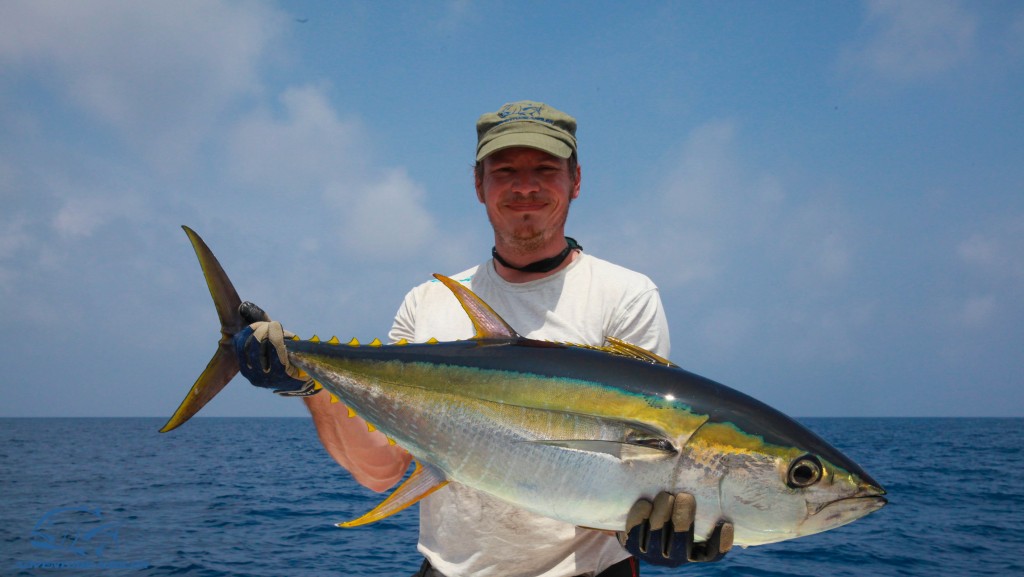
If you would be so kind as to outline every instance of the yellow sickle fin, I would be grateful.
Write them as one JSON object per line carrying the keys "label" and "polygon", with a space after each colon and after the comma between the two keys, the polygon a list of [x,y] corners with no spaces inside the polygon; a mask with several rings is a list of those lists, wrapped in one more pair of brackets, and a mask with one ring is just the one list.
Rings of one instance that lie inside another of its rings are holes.
{"label": "yellow sickle fin", "polygon": [[447,485],[448,481],[430,467],[422,467],[419,462],[415,461],[416,467],[407,480],[394,491],[382,502],[373,509],[360,517],[351,521],[337,524],[338,527],[347,528],[359,526],[375,522],[395,514],[414,504],[435,491]]}
{"label": "yellow sickle fin", "polygon": [[475,330],[474,339],[520,339],[520,335],[485,302],[469,289],[457,281],[439,274],[432,275],[451,290],[469,317]]}

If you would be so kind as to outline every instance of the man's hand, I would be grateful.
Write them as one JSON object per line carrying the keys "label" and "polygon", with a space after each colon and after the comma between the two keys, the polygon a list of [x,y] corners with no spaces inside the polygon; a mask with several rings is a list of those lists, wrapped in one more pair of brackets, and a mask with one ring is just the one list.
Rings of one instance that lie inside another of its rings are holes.
{"label": "man's hand", "polygon": [[709,539],[702,543],[695,543],[693,534],[696,505],[694,496],[684,493],[673,495],[663,491],[655,499],[653,504],[645,499],[638,500],[631,509],[627,517],[626,531],[617,533],[620,542],[629,552],[638,558],[652,564],[674,567],[690,562],[711,562],[721,560],[733,545],[733,527],[731,523],[719,522]]}
{"label": "man's hand", "polygon": [[300,369],[289,363],[284,340],[294,338],[293,334],[284,330],[279,322],[271,321],[265,312],[253,303],[243,302],[238,309],[244,321],[251,324],[234,335],[233,340],[241,372],[254,386],[274,389],[275,393],[285,396],[306,396],[314,394],[319,391],[314,381]]}

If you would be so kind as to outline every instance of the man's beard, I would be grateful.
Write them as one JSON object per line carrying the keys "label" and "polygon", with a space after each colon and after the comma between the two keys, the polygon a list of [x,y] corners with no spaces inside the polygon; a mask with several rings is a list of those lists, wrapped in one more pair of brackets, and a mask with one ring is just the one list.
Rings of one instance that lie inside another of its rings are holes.
{"label": "man's beard", "polygon": [[[515,258],[517,254],[531,254],[543,248],[551,239],[554,234],[553,229],[559,228],[557,223],[549,229],[541,228],[529,217],[520,223],[510,232],[497,232],[501,243],[503,256]],[[560,219],[563,228],[567,215],[567,211]],[[506,252],[512,252],[506,256]]]}

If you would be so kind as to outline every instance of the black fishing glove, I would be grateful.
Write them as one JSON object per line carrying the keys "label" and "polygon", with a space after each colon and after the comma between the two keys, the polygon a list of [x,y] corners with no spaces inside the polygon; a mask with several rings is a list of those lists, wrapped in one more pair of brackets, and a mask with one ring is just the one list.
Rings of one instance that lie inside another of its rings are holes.
{"label": "black fishing glove", "polygon": [[653,504],[645,499],[638,500],[629,512],[625,531],[617,533],[620,543],[634,556],[651,564],[674,567],[690,562],[713,562],[722,559],[733,545],[733,527],[731,523],[723,522],[718,523],[709,539],[702,543],[695,543],[693,534],[696,503],[693,496],[685,493],[674,495],[663,491],[655,499]]}
{"label": "black fishing glove", "polygon": [[279,322],[271,321],[263,310],[254,304],[246,301],[239,306],[239,312],[245,322],[251,324],[234,335],[233,340],[241,374],[255,386],[273,389],[275,393],[285,396],[308,396],[320,391],[314,381],[300,369],[289,363],[284,341],[295,337],[292,333],[285,331]]}

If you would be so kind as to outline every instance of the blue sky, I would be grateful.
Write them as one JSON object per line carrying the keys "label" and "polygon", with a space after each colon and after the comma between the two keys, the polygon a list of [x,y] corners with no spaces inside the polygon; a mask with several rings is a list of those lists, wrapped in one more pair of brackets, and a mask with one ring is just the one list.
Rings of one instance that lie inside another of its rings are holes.
{"label": "blue sky", "polygon": [[[206,238],[244,297],[259,303],[301,336],[384,337],[404,292],[434,272],[454,273],[489,257],[491,232],[471,186],[475,119],[509,101],[535,98],[577,116],[583,183],[567,229],[589,252],[646,273],[660,285],[672,331],[673,361],[755,396],[795,416],[1024,416],[1024,6],[1015,2],[526,2],[93,2],[5,1],[0,6],[0,317],[4,323],[0,416],[168,416],[212,355],[218,327],[209,297],[180,224],[188,224]],[[235,382],[203,412],[207,415],[302,415],[302,405]]]}

